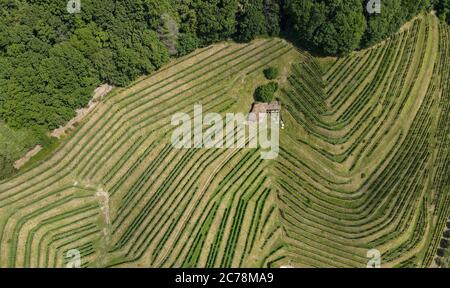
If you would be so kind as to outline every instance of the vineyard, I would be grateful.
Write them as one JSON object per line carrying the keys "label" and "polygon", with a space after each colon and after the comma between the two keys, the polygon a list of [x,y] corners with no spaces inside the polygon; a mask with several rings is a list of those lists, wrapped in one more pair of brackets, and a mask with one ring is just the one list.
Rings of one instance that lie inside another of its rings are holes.
{"label": "vineyard", "polygon": [[[85,122],[77,127],[50,156],[0,184],[0,267],[66,267],[73,249],[80,251],[82,267],[365,267],[368,261],[367,250],[377,249],[382,253],[382,267],[431,267],[450,213],[449,166],[449,28],[431,15],[418,18],[388,40],[374,47],[338,59],[329,65],[279,38],[260,39],[247,44],[223,43],[204,48],[169,64],[159,71],[109,95],[98,105]],[[274,65],[280,72],[280,89],[277,93],[283,108],[282,117],[286,127],[281,133],[280,154],[276,160],[262,160],[258,149],[175,149],[170,141],[174,127],[170,124],[172,115],[179,112],[193,113],[194,105],[201,104],[205,113],[249,112],[254,89],[265,82],[262,70]]]}

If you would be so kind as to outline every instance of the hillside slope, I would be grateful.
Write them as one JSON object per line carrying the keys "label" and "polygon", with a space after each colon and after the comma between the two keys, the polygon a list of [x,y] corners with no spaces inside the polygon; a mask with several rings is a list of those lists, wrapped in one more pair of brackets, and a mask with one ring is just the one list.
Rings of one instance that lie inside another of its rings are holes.
{"label": "hillside slope", "polygon": [[[258,40],[248,44],[223,43],[205,48],[170,64],[158,72],[110,95],[51,157],[9,180],[0,182],[0,267],[63,267],[69,262],[72,248],[81,252],[82,267],[258,267],[291,265],[297,267],[366,267],[368,249],[378,248],[382,253],[384,266],[430,266],[450,210],[450,197],[448,183],[448,116],[449,30],[432,15],[414,21],[409,28],[374,48],[356,53],[339,60],[326,71],[308,54],[279,39]],[[204,112],[249,111],[253,89],[265,81],[261,71],[269,65],[277,66],[282,73],[280,95],[286,129],[282,131],[280,156],[273,161],[262,160],[256,149],[174,149],[170,143],[172,114],[192,111],[195,104],[202,104]]]}

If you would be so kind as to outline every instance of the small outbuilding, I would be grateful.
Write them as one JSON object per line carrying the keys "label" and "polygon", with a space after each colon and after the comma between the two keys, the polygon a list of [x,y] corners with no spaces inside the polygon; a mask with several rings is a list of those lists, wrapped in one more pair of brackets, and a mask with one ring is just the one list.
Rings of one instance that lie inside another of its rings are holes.
{"label": "small outbuilding", "polygon": [[265,118],[260,118],[260,114],[267,115],[267,114],[274,115],[279,115],[281,110],[281,106],[279,102],[277,101],[273,101],[275,102],[267,103],[257,102],[253,103],[248,119],[249,122],[259,122],[263,120]]}

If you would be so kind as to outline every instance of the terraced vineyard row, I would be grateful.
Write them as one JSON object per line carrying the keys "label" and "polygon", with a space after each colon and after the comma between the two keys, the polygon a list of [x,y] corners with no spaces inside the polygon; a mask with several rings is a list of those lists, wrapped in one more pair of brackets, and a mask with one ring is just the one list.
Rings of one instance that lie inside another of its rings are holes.
{"label": "terraced vineyard row", "polygon": [[289,113],[285,120],[294,132],[284,134],[282,149],[275,175],[283,232],[280,236],[286,243],[285,248],[272,256],[277,260],[272,265],[279,266],[287,262],[295,266],[334,267],[364,267],[368,261],[367,250],[376,249],[381,252],[383,267],[430,266],[450,210],[450,193],[448,179],[448,163],[449,70],[448,27],[439,24],[433,16],[415,20],[411,26],[377,47],[338,60],[328,71],[322,71],[316,59],[307,57],[293,66],[288,85],[284,86],[282,100]]}
{"label": "terraced vineyard row", "polygon": [[[170,124],[171,116],[178,112],[192,112],[194,104],[202,104],[205,111],[223,112],[235,109],[239,100],[234,94],[236,85],[246,78],[255,78],[267,64],[276,61],[289,61],[298,57],[298,52],[286,42],[278,39],[271,39],[240,45],[224,43],[203,49],[190,56],[173,63],[156,74],[136,82],[131,88],[118,90],[96,109],[87,122],[76,130],[51,157],[25,172],[0,184],[1,245],[0,266],[21,267],[46,267],[65,266],[70,260],[70,249],[77,249],[81,253],[82,266],[218,266],[256,265],[261,258],[250,259],[250,255],[268,250],[269,245],[263,245],[276,222],[274,218],[267,218],[268,211],[274,212],[274,205],[265,200],[272,198],[266,168],[268,164],[263,162],[256,150],[203,150],[195,149],[177,150],[170,145],[170,136],[173,128]],[[251,236],[245,236],[252,220]]]}
{"label": "terraced vineyard row", "polygon": [[[131,87],[117,90],[98,106],[83,125],[79,126],[50,157],[12,178],[0,183],[0,267],[65,267],[71,260],[73,250],[80,252],[82,267],[251,267],[308,266],[365,267],[367,249],[377,248],[383,253],[386,266],[406,265],[430,266],[446,221],[449,216],[450,198],[448,180],[448,116],[449,30],[430,15],[417,20],[407,29],[374,48],[356,53],[339,60],[325,72],[316,59],[280,39],[257,40],[249,44],[224,43],[206,48],[174,62],[155,74],[135,82]],[[258,149],[175,149],[169,141],[174,127],[169,124],[173,114],[180,112],[193,113],[194,105],[202,103],[204,112],[248,112],[255,86],[264,82],[262,72],[268,65],[277,66],[282,73],[280,97],[286,129],[282,130],[280,155],[277,160],[262,160]]]}

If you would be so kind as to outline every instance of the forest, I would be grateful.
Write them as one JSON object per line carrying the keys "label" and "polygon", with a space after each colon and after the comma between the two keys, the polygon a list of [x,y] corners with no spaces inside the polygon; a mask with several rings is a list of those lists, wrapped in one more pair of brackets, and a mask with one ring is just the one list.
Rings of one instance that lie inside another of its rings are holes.
{"label": "forest", "polygon": [[366,0],[114,0],[80,0],[79,13],[69,13],[69,6],[75,9],[79,0],[0,0],[0,121],[13,128],[29,128],[33,131],[46,131],[59,127],[75,115],[75,110],[87,104],[95,87],[104,82],[124,87],[139,76],[148,74],[158,69],[171,58],[186,55],[197,48],[221,41],[231,39],[240,42],[248,42],[256,37],[273,36],[284,37],[301,47],[320,55],[344,55],[354,50],[372,45],[384,39],[394,32],[404,23],[424,10],[437,9],[441,19],[448,22],[449,0],[381,0],[381,13],[368,13]]}

